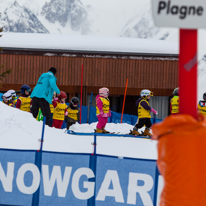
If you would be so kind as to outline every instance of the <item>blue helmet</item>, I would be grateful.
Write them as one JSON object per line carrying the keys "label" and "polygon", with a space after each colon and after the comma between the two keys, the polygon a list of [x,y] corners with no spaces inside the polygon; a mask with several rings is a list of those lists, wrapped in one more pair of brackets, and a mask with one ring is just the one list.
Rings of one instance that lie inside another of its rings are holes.
{"label": "blue helmet", "polygon": [[21,93],[24,94],[25,94],[25,91],[31,92],[31,90],[30,86],[26,85],[22,85],[21,88]]}

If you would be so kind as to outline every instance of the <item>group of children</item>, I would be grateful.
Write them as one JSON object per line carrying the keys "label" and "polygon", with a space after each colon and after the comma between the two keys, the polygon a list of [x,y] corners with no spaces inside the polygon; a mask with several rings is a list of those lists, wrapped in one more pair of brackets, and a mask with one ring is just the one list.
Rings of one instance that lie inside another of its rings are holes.
{"label": "group of children", "polygon": [[[179,88],[175,88],[177,89],[174,89],[173,94],[173,96],[170,102],[170,110],[172,115],[178,114],[179,112]],[[198,103],[197,107],[198,113],[206,117],[206,91],[203,95],[203,100],[200,100]]]}
{"label": "group of children", "polygon": [[[141,91],[140,95],[141,97],[137,100],[136,104],[137,108],[138,118],[137,122],[134,127],[132,132],[130,133],[133,135],[140,135],[140,134],[137,129],[143,128],[141,127],[146,126],[144,131],[144,135],[147,136],[151,136],[150,129],[152,124],[151,123],[151,117],[150,112],[152,112],[157,115],[157,111],[150,107],[149,104],[149,100],[152,95],[153,97],[153,93],[149,90],[145,89]],[[96,113],[98,120],[98,122],[96,128],[96,133],[109,133],[109,132],[105,130],[106,123],[108,122],[108,116],[109,118],[111,116],[110,103],[108,98],[109,94],[109,89],[107,88],[102,88],[100,89],[99,90],[99,95],[97,95],[96,100]]]}
{"label": "group of children", "polygon": [[[51,116],[50,122],[51,124],[50,126],[61,129],[64,119],[67,123],[67,130],[73,124],[80,120],[80,109],[78,106],[80,100],[76,97],[72,97],[71,101],[69,106],[66,105],[65,100],[67,99],[67,95],[65,92],[61,91],[57,98],[55,92],[54,94],[52,104],[50,104]],[[145,126],[144,135],[147,136],[151,136],[150,130],[151,126],[151,118],[150,111],[157,115],[157,111],[149,106],[149,100],[154,94],[149,90],[145,89],[140,92],[140,98],[136,102],[138,117],[137,123],[135,125],[131,134],[135,135],[139,135],[138,129],[139,129]],[[96,114],[98,121],[95,132],[98,133],[110,133],[104,129],[111,114],[109,97],[109,89],[105,87],[99,89],[99,93],[96,97]],[[30,112],[32,108],[31,107],[32,99],[30,98],[31,88],[27,85],[22,85],[21,90],[21,96],[17,97],[15,90],[10,90],[3,94],[2,98],[4,103],[11,107],[15,107],[23,111]],[[170,110],[173,115],[179,113],[179,88],[175,88],[173,92],[173,97],[170,102]],[[202,115],[206,116],[206,92],[203,95],[203,100],[199,101],[198,106],[198,110]],[[39,110],[39,115],[41,112]]]}
{"label": "group of children", "polygon": [[[61,129],[64,119],[67,123],[67,130],[73,124],[80,120],[80,108],[78,107],[79,99],[73,96],[68,107],[65,102],[67,98],[67,94],[65,92],[61,91],[57,98],[55,92],[54,94],[52,104],[50,104],[51,115],[50,122],[50,126]],[[150,112],[157,114],[157,111],[149,106],[149,98],[154,94],[150,91],[145,89],[146,90],[142,90],[140,94],[141,98],[138,99],[136,103],[138,116],[138,120],[132,132],[135,135],[139,135],[138,129],[142,128],[145,124],[146,127],[144,132],[144,136],[145,135],[151,136],[150,129],[151,125],[151,117]],[[109,95],[109,89],[104,87],[99,89],[99,93],[96,98],[96,114],[98,121],[95,132],[98,133],[109,133],[105,128],[108,121],[108,117],[111,117],[110,102],[108,97]],[[31,88],[27,85],[22,85],[21,90],[21,95],[17,98],[16,93],[13,89],[8,91],[3,95],[3,102],[9,106],[15,107],[23,111],[31,112],[32,99],[30,98]],[[41,115],[41,109],[37,118],[39,120],[43,118],[43,115]]]}
{"label": "group of children", "polygon": [[[80,120],[80,110],[78,106],[79,100],[77,97],[72,97],[72,98],[70,103],[68,107],[65,102],[67,96],[65,92],[61,91],[57,98],[55,92],[54,94],[52,104],[50,104],[51,117],[50,120],[50,126],[53,127],[61,129],[63,123],[65,119],[67,123],[67,130],[73,124]],[[14,107],[26,112],[31,112],[32,108],[32,99],[30,98],[31,90],[30,86],[28,85],[22,85],[21,88],[21,95],[17,97],[16,93],[14,90],[10,90],[3,94],[2,98],[2,102],[7,105],[13,107]],[[39,114],[37,118],[37,120],[41,120],[43,117],[43,115],[41,119],[41,110],[39,110]]]}

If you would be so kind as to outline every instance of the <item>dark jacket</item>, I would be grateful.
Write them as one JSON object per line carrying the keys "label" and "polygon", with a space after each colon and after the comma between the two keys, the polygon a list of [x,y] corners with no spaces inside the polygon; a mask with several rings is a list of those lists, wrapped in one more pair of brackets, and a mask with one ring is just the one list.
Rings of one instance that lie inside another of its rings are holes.
{"label": "dark jacket", "polygon": [[[140,104],[144,109],[149,110],[151,111],[151,107],[144,101],[143,100]],[[138,112],[138,107],[139,103],[143,98],[142,97],[140,98],[136,101],[135,105],[137,108],[137,114]],[[150,101],[148,100],[147,100],[148,102]]]}
{"label": "dark jacket", "polygon": [[67,122],[76,122],[80,120],[80,109],[77,105],[77,107],[74,107],[70,102],[69,108],[73,110],[78,110],[77,116],[78,120],[77,121],[67,116],[65,117],[67,118],[65,118]]}

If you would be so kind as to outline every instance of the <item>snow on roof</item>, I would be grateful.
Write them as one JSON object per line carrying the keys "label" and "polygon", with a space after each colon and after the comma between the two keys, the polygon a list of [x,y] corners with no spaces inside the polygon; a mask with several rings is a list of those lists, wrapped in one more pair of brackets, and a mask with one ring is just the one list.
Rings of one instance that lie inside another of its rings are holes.
{"label": "snow on roof", "polygon": [[174,42],[170,42],[162,40],[142,39],[134,38],[112,37],[83,36],[77,36],[54,34],[50,34],[28,33],[3,33],[3,35],[0,39],[0,47],[7,49],[11,48],[22,49],[48,50],[69,51],[93,52],[126,53],[132,53],[151,54],[176,55],[179,53],[178,48],[178,44]]}

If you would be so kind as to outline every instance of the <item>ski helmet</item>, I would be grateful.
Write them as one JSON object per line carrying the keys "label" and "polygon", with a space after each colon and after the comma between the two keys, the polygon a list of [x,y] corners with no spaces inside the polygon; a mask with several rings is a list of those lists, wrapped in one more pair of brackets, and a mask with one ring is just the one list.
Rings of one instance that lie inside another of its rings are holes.
{"label": "ski helmet", "polygon": [[72,97],[71,101],[72,105],[77,106],[79,102],[79,99],[76,97]]}
{"label": "ski helmet", "polygon": [[59,96],[57,97],[60,99],[66,98],[65,99],[67,98],[67,94],[63,91],[61,91]]}
{"label": "ski helmet", "polygon": [[108,95],[109,95],[109,89],[105,87],[99,89],[99,93],[101,96]]}
{"label": "ski helmet", "polygon": [[179,96],[179,88],[175,88],[173,92],[173,96]]}
{"label": "ski helmet", "polygon": [[10,93],[12,97],[16,97],[16,93],[15,90],[7,90],[9,91],[6,91]]}
{"label": "ski helmet", "polygon": [[153,96],[153,92],[149,91],[151,90],[145,89],[141,91],[140,94],[141,97]]}
{"label": "ski helmet", "polygon": [[7,93],[4,93],[2,97],[4,101],[5,100],[9,100],[8,101],[12,99],[12,96],[9,92],[5,92]]}
{"label": "ski helmet", "polygon": [[206,91],[203,95],[203,99],[206,100]]}
{"label": "ski helmet", "polygon": [[25,91],[30,92],[31,92],[31,89],[29,85],[22,85],[21,88],[21,93],[24,94],[25,94]]}

